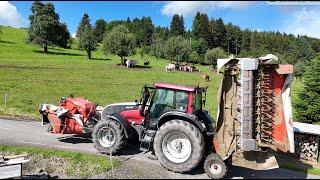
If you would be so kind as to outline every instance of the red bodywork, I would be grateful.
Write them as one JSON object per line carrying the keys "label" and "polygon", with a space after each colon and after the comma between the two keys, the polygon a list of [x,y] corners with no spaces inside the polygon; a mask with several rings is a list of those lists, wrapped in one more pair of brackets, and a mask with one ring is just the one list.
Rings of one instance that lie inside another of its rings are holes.
{"label": "red bodywork", "polygon": [[76,114],[81,114],[83,118],[81,119],[83,119],[82,123],[85,125],[89,119],[90,118],[95,115],[95,110],[96,106],[93,103],[86,100],[80,97],[77,98],[66,98],[65,100],[61,101],[60,102],[60,107],[62,107],[68,110],[68,112],[60,117],[61,118],[58,118],[55,111],[48,111],[48,119],[50,122],[53,128],[52,132],[54,133],[71,134],[82,134],[85,127],[80,124],[74,119],[71,117]]}
{"label": "red bodywork", "polygon": [[172,84],[162,83],[154,83],[154,87],[158,88],[169,89],[178,90],[190,92],[194,92],[195,90],[195,88],[194,87],[186,86]]}
{"label": "red bodywork", "polygon": [[141,125],[143,123],[144,119],[144,117],[142,116],[140,116],[140,111],[138,110],[126,110],[128,111],[124,111],[119,114],[131,124]]}

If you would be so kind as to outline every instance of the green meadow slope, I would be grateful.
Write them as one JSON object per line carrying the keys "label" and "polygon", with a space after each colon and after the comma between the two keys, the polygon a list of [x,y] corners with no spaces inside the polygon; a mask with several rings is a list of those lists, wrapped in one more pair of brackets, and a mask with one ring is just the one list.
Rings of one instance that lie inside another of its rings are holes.
{"label": "green meadow slope", "polygon": [[[199,81],[201,85],[205,85],[205,81],[200,77],[200,73],[178,72],[166,73],[164,68],[170,61],[163,59],[158,60],[154,57],[145,55],[144,59],[150,60],[151,68],[128,68],[115,65],[120,62],[118,56],[113,55],[103,56],[102,46],[95,52],[93,52],[93,60],[88,60],[84,51],[73,49],[50,48],[48,54],[43,53],[41,47],[24,43],[28,32],[24,29],[18,29],[7,27],[2,27],[2,33],[0,37],[0,115],[5,116],[19,116],[39,119],[38,108],[39,104],[44,103],[52,103],[57,104],[61,96],[68,96],[71,94],[84,97],[101,105],[118,102],[133,101],[140,98],[140,92],[144,84],[151,84],[154,82],[165,82],[186,85],[194,85]],[[203,72],[208,72],[211,78],[207,94],[207,103],[206,108],[214,118],[216,114],[216,96],[220,80],[220,76],[210,71],[208,66],[196,66]],[[143,65],[143,61],[138,54],[131,58],[138,60],[138,64]],[[7,105],[5,108],[4,97],[5,92],[8,92]]]}
{"label": "green meadow slope", "polygon": [[[202,86],[206,84],[198,72],[178,72],[166,73],[164,68],[170,61],[163,59],[158,60],[152,56],[145,55],[144,59],[150,60],[151,68],[128,68],[115,65],[120,62],[119,56],[111,55],[105,56],[100,45],[98,50],[93,53],[93,60],[88,60],[84,51],[77,50],[75,44],[72,45],[73,49],[50,48],[48,54],[44,54],[41,47],[24,43],[27,36],[27,30],[8,27],[2,27],[2,33],[0,39],[0,115],[5,116],[15,116],[40,119],[37,109],[40,103],[52,103],[57,104],[61,96],[67,97],[71,94],[84,97],[103,106],[111,103],[120,102],[139,100],[141,88],[146,84],[151,84],[155,82],[165,82],[186,85],[194,85],[199,82]],[[211,117],[216,117],[216,112],[217,92],[221,76],[209,70],[209,66],[204,66],[198,65],[197,68],[209,74],[211,79],[207,93],[207,104],[205,108],[210,111]],[[293,94],[293,103],[297,97],[297,91],[303,88],[303,83],[294,81],[292,90]],[[143,65],[143,61],[138,54],[130,58],[137,60],[139,65]],[[7,106],[5,107],[4,97],[6,92],[8,93]]]}

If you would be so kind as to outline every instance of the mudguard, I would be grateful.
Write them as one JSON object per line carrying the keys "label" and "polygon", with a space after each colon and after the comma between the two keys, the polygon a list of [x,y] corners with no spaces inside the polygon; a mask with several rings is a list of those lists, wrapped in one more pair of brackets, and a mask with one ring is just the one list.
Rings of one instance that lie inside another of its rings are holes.
{"label": "mudguard", "polygon": [[207,130],[206,125],[202,122],[198,120],[197,116],[180,111],[176,110],[174,110],[166,112],[159,117],[157,125],[158,128],[163,124],[168,121],[172,119],[180,119],[185,120],[191,123],[197,127],[203,133],[207,132]]}
{"label": "mudguard", "polygon": [[125,137],[127,138],[132,137],[132,135],[134,132],[134,130],[127,120],[123,118],[120,114],[116,113],[115,114],[107,115],[104,117],[102,118],[105,120],[111,119],[117,121],[124,129]]}

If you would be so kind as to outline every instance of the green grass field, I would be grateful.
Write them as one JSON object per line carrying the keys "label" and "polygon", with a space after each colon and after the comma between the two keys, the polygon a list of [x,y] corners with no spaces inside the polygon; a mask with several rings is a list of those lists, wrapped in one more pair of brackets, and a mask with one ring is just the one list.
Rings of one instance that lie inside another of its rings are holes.
{"label": "green grass field", "polygon": [[[61,96],[68,96],[71,94],[84,97],[101,105],[106,105],[110,103],[139,100],[141,88],[146,84],[151,84],[154,82],[165,82],[186,85],[194,85],[199,81],[201,85],[205,85],[205,81],[200,77],[200,73],[196,72],[191,73],[185,72],[178,72],[166,73],[164,67],[170,62],[163,59],[158,59],[145,55],[144,59],[150,60],[151,69],[140,68],[129,69],[125,67],[115,65],[121,61],[118,56],[113,55],[103,56],[102,46],[93,53],[93,60],[88,60],[84,51],[80,51],[75,49],[60,49],[62,48],[49,49],[49,54],[44,54],[41,47],[24,43],[27,35],[27,30],[3,27],[0,37],[0,114],[10,116],[22,116],[40,119],[37,110],[40,103],[52,103],[57,104]],[[207,94],[207,104],[206,109],[210,110],[210,114],[215,118],[216,110],[216,96],[220,79],[219,75],[209,71],[209,67],[203,66],[196,66],[203,72],[208,72],[211,79]],[[138,60],[138,64],[143,65],[143,61],[138,54],[131,58]],[[7,107],[5,107],[4,98],[5,92],[8,92]]]}
{"label": "green grass field", "polygon": [[[48,54],[43,53],[43,48],[34,45],[24,44],[28,32],[24,29],[18,29],[6,27],[2,27],[2,33],[0,39],[0,115],[7,116],[18,116],[39,119],[39,115],[37,111],[39,104],[44,103],[52,103],[57,104],[61,96],[67,97],[71,94],[84,97],[103,106],[111,103],[139,100],[141,88],[146,84],[151,84],[154,82],[165,82],[186,85],[194,85],[199,81],[201,85],[205,85],[205,81],[200,77],[200,73],[178,72],[166,73],[164,66],[171,62],[162,58],[158,60],[154,57],[145,55],[144,59],[150,60],[151,68],[139,68],[129,69],[125,67],[115,65],[120,62],[119,56],[111,55],[105,56],[100,45],[98,50],[93,53],[93,60],[88,60],[84,51],[80,51],[75,49],[50,48]],[[210,75],[211,79],[207,93],[207,102],[206,109],[209,110],[212,117],[216,117],[216,112],[217,92],[221,76],[209,70],[209,66],[202,66],[198,65],[197,68]],[[294,81],[292,90],[293,94],[293,102],[296,97],[298,90],[302,89],[303,83]],[[143,61],[138,54],[130,58],[137,60],[139,65],[143,65]],[[7,106],[5,107],[4,97],[6,92],[8,93]],[[74,43],[71,47],[76,47]]]}

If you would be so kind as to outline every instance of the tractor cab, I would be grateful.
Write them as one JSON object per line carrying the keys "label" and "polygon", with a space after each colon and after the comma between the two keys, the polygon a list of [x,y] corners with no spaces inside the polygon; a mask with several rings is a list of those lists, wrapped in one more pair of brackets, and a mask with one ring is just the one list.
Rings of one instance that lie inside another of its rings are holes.
{"label": "tractor cab", "polygon": [[193,87],[177,85],[161,83],[154,83],[154,86],[150,87],[151,86],[143,86],[141,93],[140,105],[139,112],[140,110],[140,115],[145,117],[145,122],[149,127],[153,127],[157,125],[159,119],[165,114],[170,112],[174,112],[186,114],[196,114],[202,111],[202,107],[204,106],[205,102],[205,95],[204,98],[202,94],[206,92],[206,88],[201,87],[197,86],[198,87]]}

